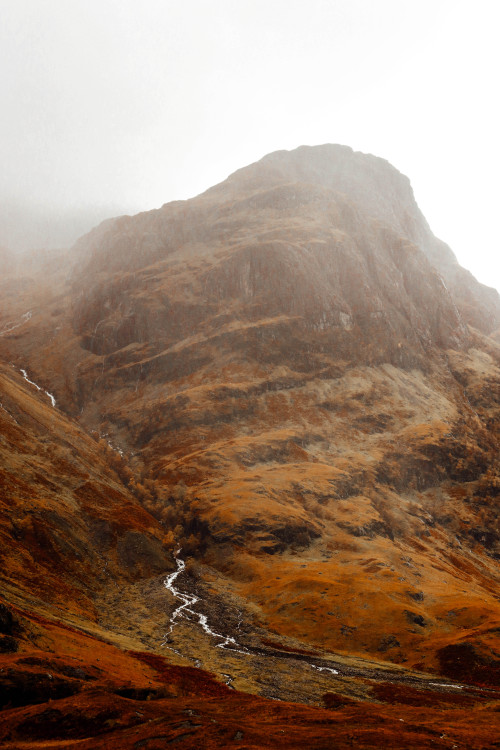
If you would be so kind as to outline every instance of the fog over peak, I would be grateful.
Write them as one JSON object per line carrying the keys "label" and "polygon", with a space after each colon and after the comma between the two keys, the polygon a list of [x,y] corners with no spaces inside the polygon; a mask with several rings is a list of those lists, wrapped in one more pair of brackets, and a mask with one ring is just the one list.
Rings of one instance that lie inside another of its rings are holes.
{"label": "fog over peak", "polygon": [[[500,287],[500,272],[496,220],[496,177],[500,170],[499,113],[495,95],[500,53],[496,38],[498,4],[482,0],[473,7],[464,0],[308,0],[257,0],[169,3],[159,0],[140,3],[135,0],[3,0],[0,36],[3,63],[0,72],[0,161],[1,243],[16,246],[66,244],[106,216],[148,210],[173,200],[192,197],[267,153],[304,144],[341,143],[384,158],[410,178],[418,202],[433,231],[453,248],[461,262],[483,281]],[[10,217],[17,212],[7,205],[21,202],[22,227]]]}

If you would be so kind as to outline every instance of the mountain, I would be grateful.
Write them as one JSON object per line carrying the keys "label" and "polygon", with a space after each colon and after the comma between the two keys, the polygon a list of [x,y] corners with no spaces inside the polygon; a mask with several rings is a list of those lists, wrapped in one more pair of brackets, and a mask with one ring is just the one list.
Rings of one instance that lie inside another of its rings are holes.
{"label": "mountain", "polygon": [[[498,493],[500,389],[500,297],[459,266],[450,249],[434,237],[416,203],[408,180],[384,160],[327,144],[271,154],[199,196],[132,217],[109,220],[78,241],[67,258],[39,260],[3,281],[0,321],[4,422],[14,432],[4,440],[5,533],[5,604],[50,616],[131,655],[147,650],[138,662],[155,666],[184,695],[190,672],[171,672],[194,662],[225,678],[224,698],[241,719],[236,689],[247,693],[247,711],[266,697],[324,707],[294,715],[298,733],[326,708],[365,730],[383,703],[389,735],[379,725],[369,734],[337,735],[338,748],[356,738],[357,747],[425,747],[430,726],[473,747],[483,747],[499,722],[491,708],[499,698],[500,633]],[[140,699],[145,676],[134,655],[126,687],[115,672],[112,693]],[[400,712],[422,729],[421,736],[398,741]],[[223,688],[208,681],[197,699],[206,713],[209,692]],[[180,546],[188,567],[176,577],[173,554]],[[259,725],[253,747],[278,741]],[[181,589],[186,612],[167,620]],[[470,736],[462,723],[473,709],[478,733]],[[30,518],[20,538],[12,514]],[[264,701],[261,716],[279,716]],[[322,748],[320,735],[303,741]],[[36,598],[28,584],[38,579]],[[44,391],[56,398],[55,412]],[[154,694],[166,700],[165,685]],[[12,490],[21,476],[24,490]]]}

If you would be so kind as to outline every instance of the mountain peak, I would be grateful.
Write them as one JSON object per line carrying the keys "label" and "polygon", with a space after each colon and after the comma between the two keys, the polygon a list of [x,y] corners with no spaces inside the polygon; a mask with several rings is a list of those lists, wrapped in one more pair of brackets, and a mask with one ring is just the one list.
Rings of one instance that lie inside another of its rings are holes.
{"label": "mountain peak", "polygon": [[406,234],[408,229],[400,215],[406,213],[416,216],[424,235],[415,239],[421,239],[431,232],[416,204],[409,179],[384,159],[357,151],[347,146],[335,144],[326,144],[317,146],[302,146],[290,151],[282,150],[270,153],[258,161],[231,174],[226,181],[207,191],[206,195],[223,193],[235,199],[239,194],[283,184],[303,183],[318,186],[343,195],[375,218],[396,226]]}

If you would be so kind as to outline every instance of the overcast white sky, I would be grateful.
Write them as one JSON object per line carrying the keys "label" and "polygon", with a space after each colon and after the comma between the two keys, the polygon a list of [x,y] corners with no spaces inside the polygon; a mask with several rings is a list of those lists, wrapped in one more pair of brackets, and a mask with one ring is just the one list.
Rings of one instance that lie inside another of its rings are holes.
{"label": "overcast white sky", "polygon": [[461,262],[482,281],[500,288],[498,201],[500,111],[498,99],[500,1],[485,0],[0,0],[0,201],[18,200],[58,213],[93,210],[131,212],[153,208],[171,200],[190,197],[225,178],[230,172],[275,150],[294,148],[302,144],[341,143],[385,158],[410,177],[417,200],[436,235],[450,244]]}

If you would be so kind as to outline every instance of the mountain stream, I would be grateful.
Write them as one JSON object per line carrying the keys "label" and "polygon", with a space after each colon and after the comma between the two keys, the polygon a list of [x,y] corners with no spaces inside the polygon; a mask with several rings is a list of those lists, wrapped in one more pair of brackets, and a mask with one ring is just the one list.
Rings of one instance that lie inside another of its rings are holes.
{"label": "mountain stream", "polygon": [[54,408],[56,406],[56,402],[55,398],[52,394],[45,390],[36,383],[28,378],[27,373],[25,369],[20,369],[20,371],[27,382],[35,387],[39,391],[44,393],[49,398]]}
{"label": "mountain stream", "polygon": [[19,323],[13,323],[10,321],[7,322],[4,327],[0,332],[0,336],[3,336],[20,327],[29,321],[32,317],[32,311],[28,311],[22,315]]}
{"label": "mountain stream", "polygon": [[[181,548],[175,553],[176,569],[163,580],[163,585],[179,603],[170,617],[169,627],[163,638],[161,645],[182,656],[187,656],[167,644],[171,642],[172,632],[182,618],[191,622],[195,621],[205,634],[218,641],[214,647],[245,656],[270,657],[301,662],[306,666],[319,673],[328,673],[340,680],[351,677],[360,677],[378,682],[385,681],[410,685],[420,688],[429,688],[440,691],[461,690],[472,687],[455,683],[431,681],[431,675],[408,674],[403,671],[381,668],[374,665],[366,666],[335,663],[335,666],[342,667],[341,671],[334,668],[331,661],[320,657],[312,660],[303,654],[282,653],[259,647],[243,645],[232,636],[218,632],[210,626],[207,615],[194,609],[203,599],[196,595],[179,589],[174,585],[179,576],[185,571],[186,565],[180,556]],[[225,672],[220,672],[227,686],[232,687],[233,677]],[[201,667],[201,661],[195,657],[189,657],[197,667]]]}
{"label": "mountain stream", "polygon": [[185,570],[185,563],[179,556],[181,549],[176,552],[175,558],[177,566],[177,570],[167,576],[164,582],[165,588],[170,591],[173,596],[182,602],[176,609],[171,616],[169,629],[165,635],[162,645],[166,645],[172,632],[177,620],[182,617],[186,618],[186,613],[196,618],[199,624],[205,633],[219,640],[216,647],[247,655],[249,652],[245,647],[238,644],[236,640],[231,636],[218,633],[210,628],[207,615],[197,612],[192,609],[201,599],[194,595],[180,591],[173,586],[174,582],[179,575]]}

